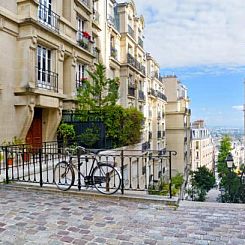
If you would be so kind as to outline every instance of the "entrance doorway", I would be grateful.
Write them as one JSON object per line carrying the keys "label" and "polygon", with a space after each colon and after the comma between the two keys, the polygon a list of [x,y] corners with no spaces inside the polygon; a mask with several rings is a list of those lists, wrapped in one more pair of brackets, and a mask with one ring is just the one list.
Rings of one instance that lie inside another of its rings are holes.
{"label": "entrance doorway", "polygon": [[42,109],[40,108],[35,108],[34,115],[34,117],[30,128],[27,134],[26,139],[26,143],[34,148],[38,149],[42,147]]}

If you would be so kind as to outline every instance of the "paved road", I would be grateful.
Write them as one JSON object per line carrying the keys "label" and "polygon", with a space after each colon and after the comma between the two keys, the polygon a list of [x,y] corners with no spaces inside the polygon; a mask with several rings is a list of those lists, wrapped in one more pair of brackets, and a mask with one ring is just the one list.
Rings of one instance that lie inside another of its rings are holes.
{"label": "paved road", "polygon": [[20,245],[24,244],[28,245],[45,244],[51,245],[68,244],[117,244],[121,245],[140,244],[181,245],[223,245],[227,244],[236,245],[245,245],[245,205],[228,205],[213,203],[182,202],[176,211],[174,207],[161,206],[154,204],[150,205],[123,200],[119,202],[114,199],[92,199],[88,197],[66,196],[54,194],[48,194],[41,192],[0,189],[0,244],[8,245],[15,244]]}

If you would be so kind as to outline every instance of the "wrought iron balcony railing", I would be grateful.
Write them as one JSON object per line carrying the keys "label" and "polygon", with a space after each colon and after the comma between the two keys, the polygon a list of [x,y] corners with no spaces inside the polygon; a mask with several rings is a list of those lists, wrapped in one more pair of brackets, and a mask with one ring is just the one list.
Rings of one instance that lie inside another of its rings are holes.
{"label": "wrought iron balcony railing", "polygon": [[129,53],[127,55],[127,60],[128,64],[132,65],[132,66],[145,75],[145,67],[138,61]]}
{"label": "wrought iron balcony railing", "polygon": [[56,92],[58,92],[58,74],[54,72],[46,70],[41,69],[37,67],[36,68],[36,87],[39,88],[40,88],[53,91]]}
{"label": "wrought iron balcony railing", "polygon": [[165,101],[167,101],[167,99],[166,94],[165,96],[162,92],[158,91],[157,92],[157,97]]}
{"label": "wrought iron balcony railing", "polygon": [[150,89],[148,93],[148,94],[152,96],[157,97],[157,91],[155,89],[151,88]]}
{"label": "wrought iron balcony railing", "polygon": [[90,52],[91,52],[92,44],[91,36],[86,32],[80,31],[78,31],[77,34],[77,41],[80,47],[81,47]]}
{"label": "wrought iron balcony railing", "polygon": [[56,32],[59,32],[59,30],[60,16],[51,10],[51,8],[49,8],[44,5],[40,3],[39,2],[38,11],[38,15],[39,21],[43,24]]}

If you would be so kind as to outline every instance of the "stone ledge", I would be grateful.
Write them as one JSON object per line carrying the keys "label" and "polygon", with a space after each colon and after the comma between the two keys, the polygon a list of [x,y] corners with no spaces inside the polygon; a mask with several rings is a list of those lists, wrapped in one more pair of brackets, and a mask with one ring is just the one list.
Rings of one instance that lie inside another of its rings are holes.
{"label": "stone ledge", "polygon": [[22,191],[30,191],[46,193],[50,193],[63,196],[73,196],[82,198],[101,199],[105,199],[118,202],[119,201],[125,201],[134,202],[140,204],[144,204],[149,208],[164,209],[164,206],[177,207],[179,202],[179,197],[173,197],[172,199],[165,197],[148,195],[132,194],[123,194],[125,195],[120,194],[106,195],[101,194],[96,191],[81,190],[81,191],[71,189],[71,190],[67,191],[63,191],[59,190],[55,187],[48,186],[42,187],[32,184],[19,183],[17,184],[0,184],[0,189],[4,189]]}

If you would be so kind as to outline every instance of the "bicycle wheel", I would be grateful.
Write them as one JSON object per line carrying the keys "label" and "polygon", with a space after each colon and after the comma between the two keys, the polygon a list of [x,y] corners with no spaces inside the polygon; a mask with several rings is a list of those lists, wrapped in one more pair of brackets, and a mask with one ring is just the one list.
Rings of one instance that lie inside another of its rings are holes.
{"label": "bicycle wheel", "polygon": [[98,166],[93,170],[92,174],[93,184],[96,189],[103,194],[113,194],[117,192],[121,185],[121,176],[117,169],[110,165],[105,163],[98,163]]}
{"label": "bicycle wheel", "polygon": [[59,189],[64,191],[69,190],[74,183],[75,179],[75,174],[73,168],[65,161],[61,161],[63,162],[59,162],[55,167],[54,172],[54,181],[56,185],[58,188]]}

